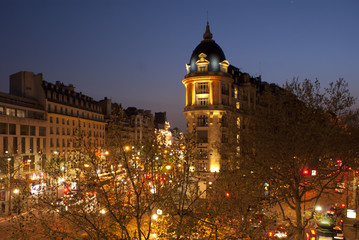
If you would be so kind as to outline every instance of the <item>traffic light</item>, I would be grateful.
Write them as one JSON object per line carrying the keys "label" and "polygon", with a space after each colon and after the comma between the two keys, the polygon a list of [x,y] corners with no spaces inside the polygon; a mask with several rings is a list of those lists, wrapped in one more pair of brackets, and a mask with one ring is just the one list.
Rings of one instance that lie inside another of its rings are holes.
{"label": "traffic light", "polygon": [[65,194],[69,193],[70,189],[69,190],[68,186],[65,186],[63,190],[64,194]]}
{"label": "traffic light", "polygon": [[225,194],[225,195],[228,199],[231,195],[230,192],[227,191]]}
{"label": "traffic light", "polygon": [[309,169],[303,169],[302,171],[302,175],[307,176],[311,173],[310,172]]}

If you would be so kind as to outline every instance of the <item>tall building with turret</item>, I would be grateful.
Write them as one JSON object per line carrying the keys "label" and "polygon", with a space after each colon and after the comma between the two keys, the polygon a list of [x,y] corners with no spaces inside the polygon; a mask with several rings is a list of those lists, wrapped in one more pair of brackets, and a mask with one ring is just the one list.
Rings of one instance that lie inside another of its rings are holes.
{"label": "tall building with turret", "polygon": [[218,147],[229,142],[229,136],[239,139],[238,131],[245,123],[248,110],[255,107],[257,102],[258,97],[267,84],[261,82],[261,77],[251,77],[249,74],[242,72],[236,67],[230,64],[220,46],[214,40],[207,21],[206,29],[201,42],[193,51],[189,64],[186,65],[187,73],[182,81],[186,89],[186,105],[184,109],[184,113],[187,123],[187,131],[196,133],[198,143],[197,148],[199,155],[195,165],[195,170],[207,175],[212,172],[216,172],[226,168],[227,160]]}

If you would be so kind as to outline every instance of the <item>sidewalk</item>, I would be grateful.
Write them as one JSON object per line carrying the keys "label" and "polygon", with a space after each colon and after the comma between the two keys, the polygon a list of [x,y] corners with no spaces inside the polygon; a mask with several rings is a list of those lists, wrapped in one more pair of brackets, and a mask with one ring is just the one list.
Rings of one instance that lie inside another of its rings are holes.
{"label": "sidewalk", "polygon": [[344,220],[343,227],[343,231],[344,235],[346,238],[346,240],[359,240],[359,223],[358,219],[345,218]]}

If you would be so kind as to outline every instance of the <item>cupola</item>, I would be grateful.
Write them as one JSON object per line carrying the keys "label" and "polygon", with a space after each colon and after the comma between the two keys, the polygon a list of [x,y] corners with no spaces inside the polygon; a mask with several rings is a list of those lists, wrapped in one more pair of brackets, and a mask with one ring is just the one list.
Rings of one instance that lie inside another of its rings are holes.
{"label": "cupola", "polygon": [[209,23],[207,22],[205,33],[203,35],[203,39],[200,43],[194,50],[191,56],[189,65],[187,63],[187,73],[204,72],[204,71],[213,72],[227,72],[229,64],[227,60],[226,62],[225,56],[220,46],[212,39],[214,37],[210,31]]}

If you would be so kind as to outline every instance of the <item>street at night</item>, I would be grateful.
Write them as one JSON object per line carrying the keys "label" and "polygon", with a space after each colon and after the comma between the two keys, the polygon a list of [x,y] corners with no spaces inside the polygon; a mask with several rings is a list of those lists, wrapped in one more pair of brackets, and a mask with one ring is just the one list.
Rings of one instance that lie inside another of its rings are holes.
{"label": "street at night", "polygon": [[359,85],[358,76],[359,34],[357,30],[359,2],[327,0],[309,1],[290,0],[226,1],[203,0],[193,1],[97,1],[48,1],[2,0],[0,4],[0,168],[0,239],[105,240],[180,240],[184,239],[223,240],[273,240],[277,239],[300,240],[359,240],[358,191],[359,157]]}

